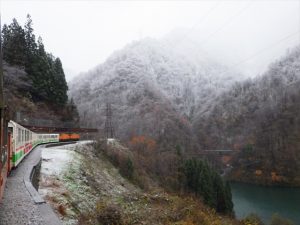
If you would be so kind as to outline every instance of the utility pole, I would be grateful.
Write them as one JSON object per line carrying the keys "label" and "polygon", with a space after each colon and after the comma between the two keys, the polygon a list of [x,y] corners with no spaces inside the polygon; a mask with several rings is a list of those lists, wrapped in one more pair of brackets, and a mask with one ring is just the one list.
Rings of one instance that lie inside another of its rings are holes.
{"label": "utility pole", "polygon": [[8,155],[7,148],[7,123],[6,112],[6,108],[4,100],[3,76],[3,66],[2,41],[1,20],[1,13],[0,15],[0,201],[3,194],[4,186],[6,178],[7,172],[7,153]]}
{"label": "utility pole", "polygon": [[3,91],[4,93],[3,86],[3,61],[2,44],[2,39],[1,14],[0,17],[0,155],[1,157],[3,153],[4,141],[4,137],[3,139],[4,133],[4,115],[5,107],[4,100],[4,96]]}
{"label": "utility pole", "polygon": [[106,113],[105,130],[107,140],[109,138],[114,138],[115,134],[114,135],[114,130],[112,120],[112,112],[111,105],[112,104],[108,103],[106,105]]}

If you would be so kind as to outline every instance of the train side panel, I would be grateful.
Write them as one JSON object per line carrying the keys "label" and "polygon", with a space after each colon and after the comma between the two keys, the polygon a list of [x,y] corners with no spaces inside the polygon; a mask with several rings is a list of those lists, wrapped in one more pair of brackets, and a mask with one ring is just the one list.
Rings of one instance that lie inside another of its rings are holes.
{"label": "train side panel", "polygon": [[32,138],[33,136],[31,131],[27,129],[12,121],[9,122],[9,127],[13,128],[12,129],[12,135],[11,142],[12,150],[11,163],[12,167],[13,167],[17,166],[26,155],[31,151],[33,146],[32,143]]}
{"label": "train side panel", "polygon": [[59,140],[60,142],[71,141],[78,141],[80,139],[80,135],[75,133],[62,133],[60,134],[59,135]]}
{"label": "train side panel", "polygon": [[14,146],[14,139],[13,128],[9,123],[8,125],[8,171],[6,172],[10,173],[9,172],[12,168],[13,167],[12,158]]}
{"label": "train side panel", "polygon": [[60,141],[59,140],[59,134],[37,134],[31,131],[12,121],[9,122],[9,127],[11,130],[11,150],[12,148],[11,155],[11,160],[9,168],[16,167],[29,152],[35,147],[40,144],[56,142]]}

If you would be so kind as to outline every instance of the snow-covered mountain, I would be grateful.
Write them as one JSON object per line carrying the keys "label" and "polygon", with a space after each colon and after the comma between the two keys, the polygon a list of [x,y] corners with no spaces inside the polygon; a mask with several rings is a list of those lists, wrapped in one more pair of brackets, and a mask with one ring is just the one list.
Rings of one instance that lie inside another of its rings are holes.
{"label": "snow-covered mountain", "polygon": [[210,59],[203,56],[203,52],[188,47],[188,43],[177,47],[171,42],[164,40],[145,39],[129,44],[123,49],[116,52],[103,63],[87,73],[78,77],[70,83],[70,93],[78,107],[82,121],[86,125],[104,128],[106,102],[112,103],[113,115],[117,136],[125,141],[136,135],[142,135],[154,138],[161,150],[176,149],[178,145],[184,150],[215,149],[235,149],[241,154],[236,162],[238,168],[240,160],[254,160],[248,155],[250,151],[258,157],[259,164],[255,164],[251,170],[262,170],[277,176],[262,176],[260,181],[250,178],[249,173],[246,177],[255,182],[267,183],[278,182],[288,184],[300,184],[298,176],[294,176],[290,171],[292,167],[299,172],[299,142],[296,137],[299,133],[299,104],[297,104],[299,97],[299,47],[290,52],[285,57],[271,65],[269,69],[263,76],[245,80],[243,76]]}
{"label": "snow-covered mountain", "polygon": [[107,101],[112,104],[117,135],[123,138],[130,138],[130,136],[138,134],[149,135],[157,139],[161,138],[160,133],[166,139],[166,132],[172,133],[172,138],[180,139],[181,145],[185,145],[183,140],[190,139],[192,135],[190,121],[198,114],[204,113],[213,102],[215,97],[227,89],[235,82],[242,79],[241,75],[231,71],[226,67],[203,56],[197,48],[183,48],[188,45],[175,46],[166,40],[146,39],[129,44],[123,49],[112,54],[105,63],[99,65],[87,73],[77,77],[69,84],[71,96],[77,104],[82,121],[86,125],[92,125],[103,129],[105,114],[105,105]]}
{"label": "snow-covered mountain", "polygon": [[[234,161],[233,179],[257,183],[266,184],[295,185],[300,186],[300,144],[299,140],[300,126],[300,45],[291,50],[283,57],[270,65],[268,70],[261,76],[235,84],[232,88],[217,98],[214,105],[210,111],[209,115],[199,116],[193,123],[195,133],[199,138],[199,142],[202,148],[218,149],[234,149],[239,153]],[[262,171],[262,174],[258,175],[254,171]]]}

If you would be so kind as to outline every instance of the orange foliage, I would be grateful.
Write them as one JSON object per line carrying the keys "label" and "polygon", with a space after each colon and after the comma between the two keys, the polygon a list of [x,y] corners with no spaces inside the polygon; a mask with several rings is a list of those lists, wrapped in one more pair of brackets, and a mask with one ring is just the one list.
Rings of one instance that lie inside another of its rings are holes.
{"label": "orange foliage", "polygon": [[236,142],[233,146],[233,149],[236,150],[240,150],[241,148],[241,144],[237,143]]}
{"label": "orange foliage", "polygon": [[66,214],[66,207],[64,205],[60,204],[58,207],[58,212],[63,216],[67,215]]}
{"label": "orange foliage", "polygon": [[156,146],[156,141],[148,137],[142,136],[133,136],[129,143],[132,148],[138,150],[154,150]]}
{"label": "orange foliage", "polygon": [[271,172],[271,178],[273,182],[280,182],[282,179],[283,178],[275,173],[277,172]]}
{"label": "orange foliage", "polygon": [[230,156],[224,155],[226,156],[222,156],[222,163],[224,164],[228,164],[232,158],[232,156]]}
{"label": "orange foliage", "polygon": [[258,176],[262,175],[262,170],[256,170],[255,172],[256,176]]}

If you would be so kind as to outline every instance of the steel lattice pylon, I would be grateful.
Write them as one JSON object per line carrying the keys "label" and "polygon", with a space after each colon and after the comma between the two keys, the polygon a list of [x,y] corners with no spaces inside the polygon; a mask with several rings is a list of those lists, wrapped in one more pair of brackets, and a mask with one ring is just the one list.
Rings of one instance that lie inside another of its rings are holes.
{"label": "steel lattice pylon", "polygon": [[106,138],[113,138],[115,137],[113,124],[112,121],[112,110],[111,105],[112,104],[108,103],[106,105],[106,113],[105,130]]}

